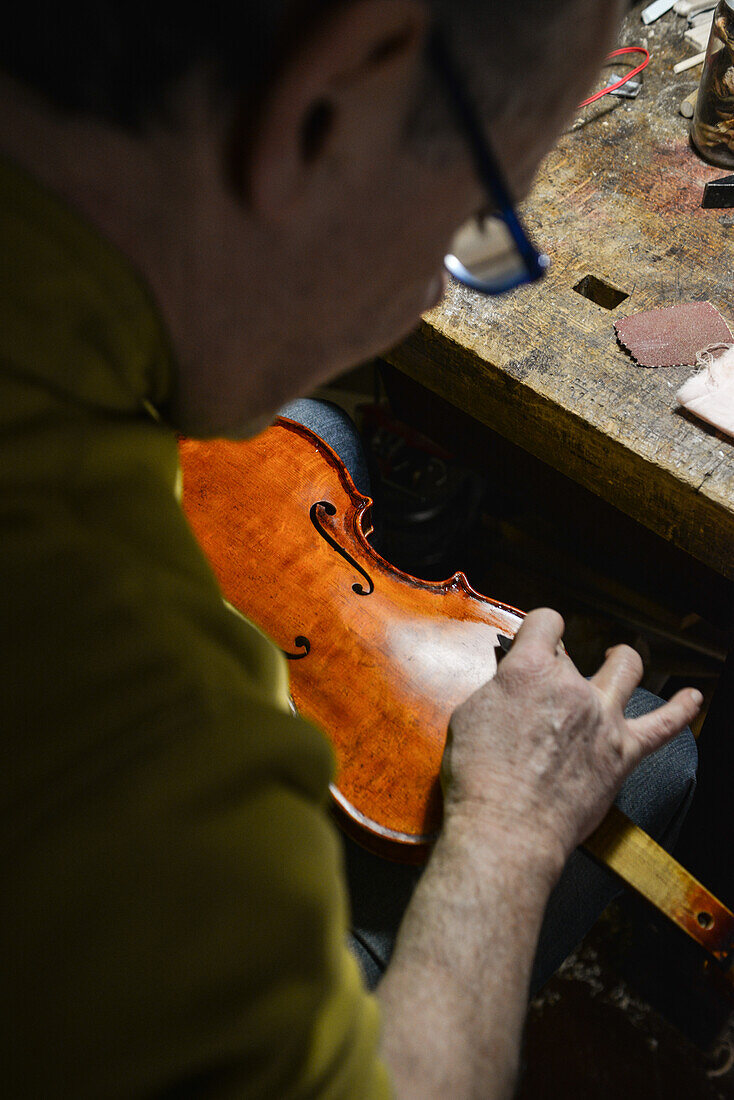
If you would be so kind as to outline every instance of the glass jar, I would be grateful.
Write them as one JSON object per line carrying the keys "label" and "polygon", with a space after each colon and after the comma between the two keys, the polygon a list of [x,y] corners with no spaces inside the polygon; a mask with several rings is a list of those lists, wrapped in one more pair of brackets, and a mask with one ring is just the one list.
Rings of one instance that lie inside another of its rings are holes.
{"label": "glass jar", "polygon": [[734,169],[734,0],[719,0],[715,13],[693,119],[691,125],[691,138],[695,147],[703,158],[713,164],[726,168]]}

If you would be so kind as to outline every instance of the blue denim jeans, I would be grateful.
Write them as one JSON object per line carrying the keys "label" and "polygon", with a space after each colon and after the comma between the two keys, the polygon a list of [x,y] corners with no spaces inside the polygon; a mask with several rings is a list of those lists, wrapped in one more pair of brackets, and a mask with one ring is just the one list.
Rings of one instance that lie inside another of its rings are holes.
{"label": "blue denim jeans", "polygon": [[[393,863],[376,857],[345,837],[344,852],[351,907],[351,944],[370,988],[377,984],[389,960],[399,925],[422,869]],[[619,880],[580,849],[570,856],[560,879],[549,899],[538,943],[531,980],[531,994],[536,993],[583,938],[609,903],[622,891]],[[669,851],[673,846],[692,799],[696,785],[697,753],[695,740],[688,728],[669,744],[644,761],[626,781],[616,801],[618,807]],[[339,454],[360,492],[370,495],[369,475],[360,440],[349,417],[335,405],[303,398],[284,407],[280,413],[306,425],[329,444]],[[662,700],[641,689],[634,693],[625,711],[628,717],[637,717],[661,705]]]}

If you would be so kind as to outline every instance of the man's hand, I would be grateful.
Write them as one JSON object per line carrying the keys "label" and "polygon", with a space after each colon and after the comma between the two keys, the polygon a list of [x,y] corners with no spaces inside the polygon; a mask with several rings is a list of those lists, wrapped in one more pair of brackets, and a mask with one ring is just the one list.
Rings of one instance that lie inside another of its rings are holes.
{"label": "man's hand", "polygon": [[504,1100],[512,1095],[531,964],[548,895],[570,852],[601,820],[623,781],[641,759],[675,736],[696,714],[701,701],[692,690],[682,691],[657,711],[627,722],[623,710],[643,671],[639,656],[627,647],[614,648],[590,682],[580,674],[560,645],[564,624],[557,612],[539,609],[526,618],[508,655],[501,661],[496,677],[455,711],[444,758],[445,825],[405,915],[392,960],[378,991],[383,1005],[383,1054],[392,1067],[397,1094],[403,1098],[480,1097]]}
{"label": "man's hand", "polygon": [[496,676],[456,710],[452,718],[443,768],[446,823],[462,822],[481,834],[483,823],[512,833],[516,845],[539,848],[563,863],[573,849],[599,824],[623,782],[641,760],[677,735],[696,716],[702,699],[698,691],[680,690],[667,704],[642,717],[626,721],[623,710],[643,673],[641,658],[632,648],[620,646],[608,651],[605,662],[591,680],[584,679],[560,645],[565,623],[557,612],[543,608],[526,616],[509,654],[501,662]]}

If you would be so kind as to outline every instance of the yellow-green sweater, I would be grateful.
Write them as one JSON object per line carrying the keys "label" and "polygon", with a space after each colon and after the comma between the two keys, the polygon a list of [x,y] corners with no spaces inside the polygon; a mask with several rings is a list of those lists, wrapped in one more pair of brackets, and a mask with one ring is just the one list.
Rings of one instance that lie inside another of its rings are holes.
{"label": "yellow-green sweater", "polygon": [[273,645],[224,607],[215,581],[180,511],[176,436],[154,416],[169,392],[175,365],[151,296],[125,259],[77,215],[14,167],[2,163],[0,173],[0,517],[2,688],[0,972],[6,1024],[0,1032],[0,1090],[5,1097],[91,1098],[196,1095],[211,1097],[383,1097],[390,1089],[377,1053],[378,1013],[345,946],[346,907],[339,845],[325,808],[334,761],[321,733],[288,713],[286,663]]}

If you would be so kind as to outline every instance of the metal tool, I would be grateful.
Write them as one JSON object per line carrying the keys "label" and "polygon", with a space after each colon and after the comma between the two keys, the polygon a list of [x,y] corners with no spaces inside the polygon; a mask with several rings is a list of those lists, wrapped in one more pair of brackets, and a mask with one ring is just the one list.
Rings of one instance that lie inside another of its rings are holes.
{"label": "metal tool", "polygon": [[734,208],[734,175],[730,175],[705,183],[704,194],[701,205],[704,208],[719,209]]}

